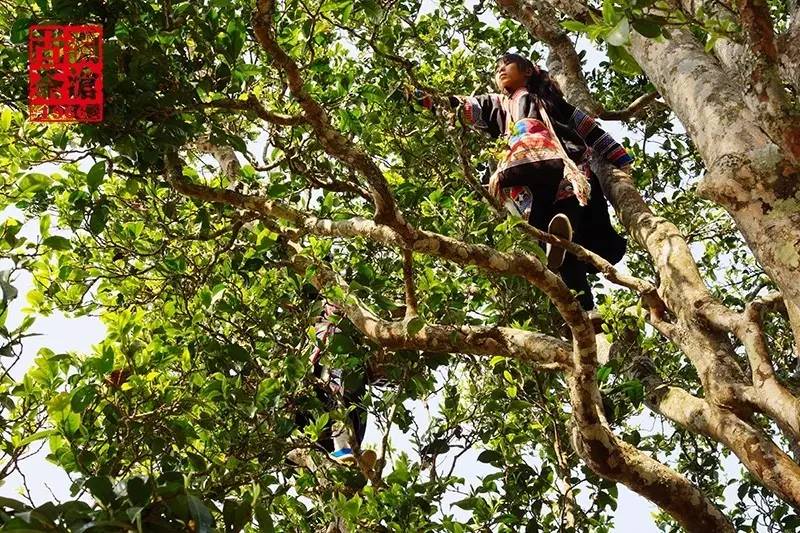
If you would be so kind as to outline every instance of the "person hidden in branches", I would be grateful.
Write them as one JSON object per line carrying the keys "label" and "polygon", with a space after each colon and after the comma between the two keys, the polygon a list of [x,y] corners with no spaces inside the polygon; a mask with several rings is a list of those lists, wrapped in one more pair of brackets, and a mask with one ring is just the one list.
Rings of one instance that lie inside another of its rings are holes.
{"label": "person hidden in branches", "polygon": [[[339,326],[344,317],[339,307],[323,299],[322,311],[314,325],[316,341],[310,353],[309,360],[313,368],[313,374],[320,381],[319,396],[329,409],[335,409],[341,402],[348,411],[348,423],[334,422],[330,430],[330,438],[320,443],[335,461],[341,464],[354,465],[356,460],[352,445],[361,446],[366,430],[367,412],[362,403],[362,398],[366,390],[366,372],[352,371],[329,367],[322,364],[322,359],[330,347],[334,335],[343,333]],[[376,461],[376,453],[372,450],[363,450],[360,456],[362,465],[370,470]]]}
{"label": "person hidden in branches", "polygon": [[[496,62],[495,81],[501,93],[449,98],[451,107],[459,107],[463,122],[486,132],[494,138],[505,137],[508,145],[496,170],[489,180],[489,191],[502,202],[529,194],[530,210],[527,221],[538,229],[574,242],[596,253],[614,265],[624,256],[627,241],[614,230],[608,214],[608,205],[597,177],[589,168],[590,155],[594,151],[619,168],[627,171],[633,160],[625,149],[595,123],[594,118],[568,103],[558,85],[546,72],[519,54],[506,53]],[[587,275],[598,271],[591,266],[583,263],[560,247],[551,246],[548,251],[548,268],[558,272],[567,286],[578,293],[578,299],[583,309],[589,311],[595,306]],[[417,91],[417,101],[424,107],[433,109],[432,98]]]}

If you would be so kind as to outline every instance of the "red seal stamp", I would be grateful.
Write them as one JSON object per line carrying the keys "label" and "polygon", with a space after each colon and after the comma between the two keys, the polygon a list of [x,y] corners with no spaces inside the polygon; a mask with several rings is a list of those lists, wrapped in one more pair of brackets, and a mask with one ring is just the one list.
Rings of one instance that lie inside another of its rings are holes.
{"label": "red seal stamp", "polygon": [[101,25],[50,25],[32,25],[29,29],[29,116],[31,121],[42,122],[101,122],[103,117],[103,65],[102,50],[103,30]]}

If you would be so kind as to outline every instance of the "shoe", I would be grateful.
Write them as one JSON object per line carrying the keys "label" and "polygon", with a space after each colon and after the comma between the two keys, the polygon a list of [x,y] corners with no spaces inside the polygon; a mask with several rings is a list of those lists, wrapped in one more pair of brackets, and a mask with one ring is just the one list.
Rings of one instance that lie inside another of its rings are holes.
{"label": "shoe", "polygon": [[360,456],[361,466],[367,470],[373,470],[377,459],[377,453],[373,450],[369,449],[363,451]]}
{"label": "shoe", "polygon": [[330,456],[333,460],[340,464],[346,465],[350,465],[355,464],[356,460],[351,448],[344,448],[342,449],[338,449],[331,453]]}
{"label": "shoe", "polygon": [[[548,232],[553,235],[563,239],[572,241],[572,227],[570,222],[566,215],[559,213],[552,218],[548,227]],[[564,261],[566,250],[558,246],[552,245],[548,245],[547,258],[547,268],[554,271],[561,267]]]}

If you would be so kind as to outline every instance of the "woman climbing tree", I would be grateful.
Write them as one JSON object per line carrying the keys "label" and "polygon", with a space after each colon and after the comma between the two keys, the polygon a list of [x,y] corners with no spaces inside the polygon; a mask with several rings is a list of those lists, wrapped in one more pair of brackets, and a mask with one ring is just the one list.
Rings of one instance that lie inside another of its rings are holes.
{"label": "woman climbing tree", "polygon": [[[632,159],[622,146],[596,124],[593,118],[566,102],[557,83],[529,60],[517,54],[508,53],[499,58],[496,65],[495,82],[502,93],[450,98],[451,107],[459,107],[464,121],[496,138],[506,135],[509,145],[489,183],[490,192],[502,201],[509,195],[516,197],[525,187],[530,190],[532,202],[528,222],[536,228],[575,242],[596,253],[613,264],[624,256],[626,241],[612,227],[608,213],[608,205],[597,178],[589,168],[589,156],[594,150],[623,171],[630,166]],[[594,301],[586,275],[593,270],[562,248],[554,246],[548,250],[548,268],[559,272],[566,285],[578,293],[578,298],[584,310],[593,309]],[[424,97],[419,100],[424,107],[432,108],[432,99]]]}
{"label": "woman climbing tree", "polygon": [[[354,445],[360,447],[366,431],[367,412],[363,405],[362,397],[366,391],[366,381],[368,373],[365,366],[361,371],[348,371],[338,368],[333,368],[322,364],[322,359],[330,347],[334,335],[343,333],[339,325],[344,318],[339,308],[323,298],[321,311],[314,326],[316,340],[309,357],[314,376],[319,379],[318,396],[329,409],[335,409],[340,402],[348,411],[347,422],[334,422],[328,429],[330,433],[329,438],[324,438],[318,443],[329,453],[331,458],[341,464],[351,465],[357,463],[353,448]],[[361,462],[367,469],[371,469],[376,459],[375,450],[365,450],[360,453]]]}

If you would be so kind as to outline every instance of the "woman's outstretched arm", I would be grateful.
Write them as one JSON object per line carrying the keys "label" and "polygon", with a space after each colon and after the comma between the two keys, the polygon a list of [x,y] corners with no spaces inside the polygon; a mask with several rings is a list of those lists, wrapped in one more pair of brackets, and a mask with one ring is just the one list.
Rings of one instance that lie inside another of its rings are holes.
{"label": "woman's outstretched arm", "polygon": [[[490,94],[467,96],[449,96],[448,98],[451,108],[460,108],[460,114],[464,122],[468,125],[484,131],[494,138],[498,137],[505,131],[505,112],[502,106],[502,98],[500,94]],[[423,107],[430,110],[434,110],[435,106],[432,98],[423,92],[418,90],[414,94],[415,100]]]}

